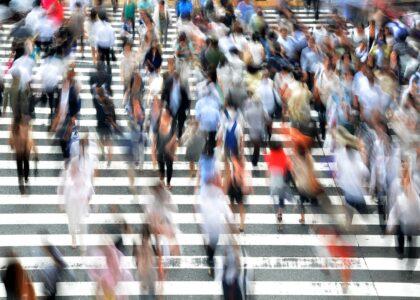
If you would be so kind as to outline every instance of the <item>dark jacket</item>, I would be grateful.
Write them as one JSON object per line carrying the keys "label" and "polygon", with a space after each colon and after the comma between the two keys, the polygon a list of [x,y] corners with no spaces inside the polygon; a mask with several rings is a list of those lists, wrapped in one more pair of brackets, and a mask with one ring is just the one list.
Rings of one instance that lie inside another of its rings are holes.
{"label": "dark jacket", "polygon": [[153,52],[151,48],[147,53],[145,57],[144,63],[150,72],[154,72],[161,67],[162,61],[162,57],[160,51],[156,51],[156,53],[153,57]]}
{"label": "dark jacket", "polygon": [[[166,103],[168,108],[170,107],[170,97],[173,84],[174,80],[173,76],[169,76],[164,82],[161,99],[163,103]],[[183,85],[181,83],[180,90],[181,95],[180,98],[180,106],[178,111],[177,114],[183,114],[186,115],[187,111],[190,107],[190,100],[187,91]],[[175,113],[171,111],[173,118],[176,114]]]}

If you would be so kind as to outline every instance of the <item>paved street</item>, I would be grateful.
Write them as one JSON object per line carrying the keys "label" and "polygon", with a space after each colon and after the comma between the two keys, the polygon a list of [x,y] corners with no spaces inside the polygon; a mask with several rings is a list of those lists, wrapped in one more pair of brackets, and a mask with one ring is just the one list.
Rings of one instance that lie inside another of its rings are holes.
{"label": "paved street", "polygon": [[[350,230],[344,237],[346,245],[354,247],[354,257],[350,257],[352,278],[346,294],[343,290],[340,275],[342,261],[333,257],[321,257],[318,250],[325,244],[325,237],[315,233],[317,229],[330,223],[331,219],[314,207],[306,216],[306,225],[299,224],[299,212],[295,201],[286,203],[282,232],[278,231],[273,200],[269,195],[269,185],[266,175],[266,164],[260,161],[257,168],[252,168],[250,161],[251,151],[249,137],[245,134],[247,169],[252,172],[254,193],[246,198],[246,231],[237,238],[245,255],[241,260],[250,272],[250,292],[257,299],[329,299],[348,297],[359,299],[385,297],[420,297],[420,264],[417,259],[399,260],[396,254],[394,236],[382,236],[375,203],[366,195],[366,201],[372,213],[362,218],[355,214]],[[38,175],[31,174],[28,195],[20,196],[16,174],[16,164],[8,144],[9,128],[13,118],[9,107],[0,119],[0,268],[5,269],[10,248],[14,249],[22,264],[32,277],[37,294],[42,294],[42,270],[50,261],[41,247],[50,242],[62,251],[70,272],[65,275],[59,287],[59,296],[71,299],[94,299],[96,286],[87,274],[87,270],[106,267],[104,257],[81,255],[80,250],[71,248],[71,237],[68,233],[67,218],[61,207],[61,200],[57,195],[57,187],[60,183],[60,175],[63,165],[60,144],[47,131],[49,111],[48,107],[36,107],[36,118],[33,123],[33,135],[38,147],[39,156]],[[150,147],[146,147],[146,159],[143,172],[138,170],[135,183],[139,195],[134,198],[129,189],[124,143],[124,139],[117,139],[113,147],[113,163],[108,167],[106,161],[100,160],[98,175],[95,179],[95,194],[90,202],[89,234],[83,238],[89,248],[107,243],[109,237],[117,237],[123,220],[132,226],[134,234],[123,234],[123,240],[128,252],[121,262],[123,267],[131,270],[136,281],[120,283],[118,292],[136,298],[140,292],[140,285],[134,271],[135,265],[132,255],[133,240],[137,242],[144,215],[140,205],[149,203],[151,197],[145,194],[145,189],[155,181]],[[222,294],[222,286],[216,275],[216,281],[209,277],[199,224],[201,215],[194,215],[194,205],[197,200],[194,194],[195,179],[190,178],[185,153],[185,147],[179,147],[176,154],[179,160],[174,163],[174,173],[172,183],[173,202],[179,206],[174,218],[180,229],[177,238],[181,246],[181,256],[165,257],[164,264],[167,274],[162,290],[167,299],[212,299]],[[96,137],[96,119],[88,82],[90,73],[93,69],[91,53],[87,50],[83,59],[78,48],[76,72],[82,87],[81,95],[82,103],[79,125],[79,132],[89,132],[90,137]],[[333,205],[337,207],[343,205],[340,191],[332,177],[333,157],[326,149],[313,148],[316,175],[325,187]],[[127,129],[127,116],[122,106],[123,86],[119,74],[118,62],[112,62],[114,100],[118,122],[123,128]],[[2,73],[9,56],[12,41],[7,38],[11,25],[5,25],[0,33],[0,69]],[[328,8],[322,9],[319,21],[313,20],[313,13],[308,14],[305,10],[296,8],[295,12],[301,21],[311,26],[328,21]],[[169,31],[170,47],[163,49],[163,67],[165,71],[168,58],[174,56],[173,44],[177,35],[175,24],[175,10],[171,9],[173,21]],[[109,8],[112,24],[118,33],[121,26],[121,8],[115,16]],[[265,18],[271,24],[276,24],[278,16],[273,9],[264,9]],[[196,77],[193,72],[189,82],[194,102],[195,96]],[[273,139],[283,141],[286,147],[290,147],[286,135],[276,134]],[[216,269],[221,267],[222,248],[217,253]],[[33,86],[36,91],[40,84],[35,77]],[[5,297],[5,291],[0,284],[0,297]],[[117,47],[120,52],[121,41],[118,37]],[[10,75],[6,76],[6,85],[10,84]],[[195,103],[190,103],[193,115]],[[276,122],[273,127],[283,126]],[[34,161],[30,169],[34,171]],[[416,246],[420,247],[419,238]]]}

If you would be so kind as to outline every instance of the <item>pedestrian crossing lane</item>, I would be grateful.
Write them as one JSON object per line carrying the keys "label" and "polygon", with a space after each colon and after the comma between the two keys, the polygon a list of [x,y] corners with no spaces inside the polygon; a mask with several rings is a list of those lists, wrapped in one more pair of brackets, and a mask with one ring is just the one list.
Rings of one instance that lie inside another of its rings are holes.
{"label": "pedestrian crossing lane", "polygon": [[[60,210],[61,199],[55,193],[62,164],[59,148],[48,134],[44,125],[47,121],[49,109],[37,108],[37,118],[34,122],[34,136],[40,151],[39,177],[30,177],[31,194],[23,197],[18,194],[15,164],[7,144],[11,114],[8,110],[0,120],[0,261],[2,266],[6,266],[8,249],[13,246],[22,263],[31,275],[38,295],[43,295],[40,271],[50,261],[43,253],[40,247],[49,243],[59,247],[76,279],[64,278],[59,287],[59,296],[74,298],[93,298],[97,286],[85,275],[87,270],[104,267],[104,257],[89,255],[89,248],[108,243],[110,238],[116,238],[115,229],[124,220],[138,231],[143,222],[144,216],[137,207],[150,202],[151,196],[141,194],[136,198],[129,194],[126,173],[127,166],[123,158],[124,148],[117,143],[114,147],[115,160],[109,168],[102,161],[99,166],[100,176],[95,179],[96,193],[91,202],[91,212],[88,217],[89,233],[83,238],[88,244],[88,253],[82,257],[78,251],[71,248],[71,238],[68,233],[66,217]],[[299,215],[295,208],[296,200],[286,204],[286,211],[283,217],[285,225],[283,233],[277,233],[272,199],[268,195],[268,182],[265,174],[266,166],[261,162],[257,169],[252,171],[255,194],[248,197],[245,233],[238,237],[238,243],[247,250],[248,256],[241,261],[254,271],[254,277],[250,283],[254,295],[264,298],[279,298],[283,296],[309,297],[344,296],[338,271],[344,268],[339,259],[317,257],[315,249],[325,244],[323,236],[313,233],[305,226],[298,224]],[[395,257],[393,236],[380,236],[378,228],[378,216],[374,213],[364,217],[355,216],[352,223],[356,231],[343,236],[346,245],[356,247],[355,257],[350,258],[354,278],[345,295],[359,297],[418,297],[420,289],[418,281],[419,268],[418,259],[400,260]],[[178,154],[179,161],[174,164],[173,199],[179,210],[174,219],[181,229],[177,237],[182,249],[180,257],[164,257],[164,265],[167,270],[167,280],[162,291],[165,296],[193,297],[222,295],[221,284],[208,277],[202,238],[197,226],[201,218],[192,211],[197,199],[192,194],[195,181],[187,177],[188,163],[182,158],[186,148],[180,147]],[[90,55],[87,50],[83,61],[80,51],[76,54],[78,64],[76,68],[78,79],[82,84],[82,107],[80,124],[81,131],[90,131],[94,137],[96,121],[88,86],[89,75],[93,68],[89,63]],[[316,161],[315,168],[320,181],[326,186],[334,206],[341,207],[342,201],[330,172],[333,165],[332,155],[323,149],[315,148],[313,152]],[[146,148],[145,170],[137,175],[136,184],[142,193],[154,181],[150,159],[150,148]],[[306,215],[307,223],[316,228],[331,223],[330,219],[314,210]],[[120,282],[117,293],[133,296],[141,294],[136,276],[135,282]],[[297,17],[310,26],[315,26],[328,18],[328,10],[322,11],[318,22],[305,12],[296,9]],[[118,74],[118,63],[112,64],[113,76],[113,88],[117,105],[122,96],[122,83]],[[9,55],[10,44],[6,42],[0,45],[0,62],[3,67]],[[124,234],[122,239],[129,251],[134,241],[138,241],[139,234]],[[134,273],[133,256],[122,257],[122,266]],[[271,25],[278,22],[274,10],[266,9],[265,14],[266,19]],[[164,68],[168,58],[174,54],[173,43],[168,43],[169,47],[164,49]],[[120,124],[125,128],[127,124],[123,109],[116,109]],[[120,11],[111,19],[114,29],[121,28]],[[173,17],[168,39],[174,41],[177,32]],[[286,135],[278,134],[274,138],[288,143]],[[190,78],[190,90],[194,92],[196,79]],[[2,41],[10,28],[6,25],[1,33]],[[371,207],[377,205],[366,195],[367,204]],[[221,257],[219,252],[216,260],[219,271],[221,267]],[[39,234],[42,229],[48,229],[50,233],[46,235]],[[408,272],[414,272],[414,277],[400,275]],[[251,149],[247,146],[244,154],[251,155]],[[0,287],[0,297],[5,297],[5,291]],[[325,276],[324,269],[329,269],[332,274]],[[111,211],[110,206],[118,206],[118,211]],[[34,90],[40,87],[35,79]],[[222,238],[221,245],[225,244],[227,239]],[[415,246],[420,247],[418,239]]]}

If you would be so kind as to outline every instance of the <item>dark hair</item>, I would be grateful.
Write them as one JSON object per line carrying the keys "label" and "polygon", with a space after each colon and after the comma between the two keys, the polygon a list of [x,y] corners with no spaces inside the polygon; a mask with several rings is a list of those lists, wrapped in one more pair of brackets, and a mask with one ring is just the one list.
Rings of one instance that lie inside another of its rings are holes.
{"label": "dark hair", "polygon": [[178,39],[180,40],[178,41],[185,41],[187,40],[187,36],[185,32],[183,30],[179,35]]}
{"label": "dark hair", "polygon": [[252,41],[257,42],[255,41],[259,41],[260,37],[261,36],[257,33],[255,31],[252,35]]}
{"label": "dark hair", "polygon": [[98,16],[101,21],[108,21],[107,15],[105,10],[104,9],[100,9],[98,13]]}
{"label": "dark hair", "polygon": [[217,81],[217,74],[216,70],[211,70],[207,72],[207,75],[210,81],[214,83],[218,82]]}
{"label": "dark hair", "polygon": [[301,70],[299,69],[294,69],[293,72],[292,72],[295,79],[297,81],[301,82],[303,79],[303,74]]}

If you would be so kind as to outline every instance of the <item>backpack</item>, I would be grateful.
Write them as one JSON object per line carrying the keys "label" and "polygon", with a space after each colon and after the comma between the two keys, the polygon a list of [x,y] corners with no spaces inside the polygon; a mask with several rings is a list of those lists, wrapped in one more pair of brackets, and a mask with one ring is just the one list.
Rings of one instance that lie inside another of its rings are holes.
{"label": "backpack", "polygon": [[179,16],[183,19],[189,17],[187,16],[191,16],[192,11],[192,7],[191,2],[182,0],[178,2],[178,10]]}
{"label": "backpack", "polygon": [[[237,122],[237,115],[234,120],[234,122],[231,128],[226,130],[225,137],[225,148],[232,154],[237,155],[239,152],[238,142],[235,134],[238,123]],[[223,110],[226,116],[230,121],[230,117],[227,110]]]}

